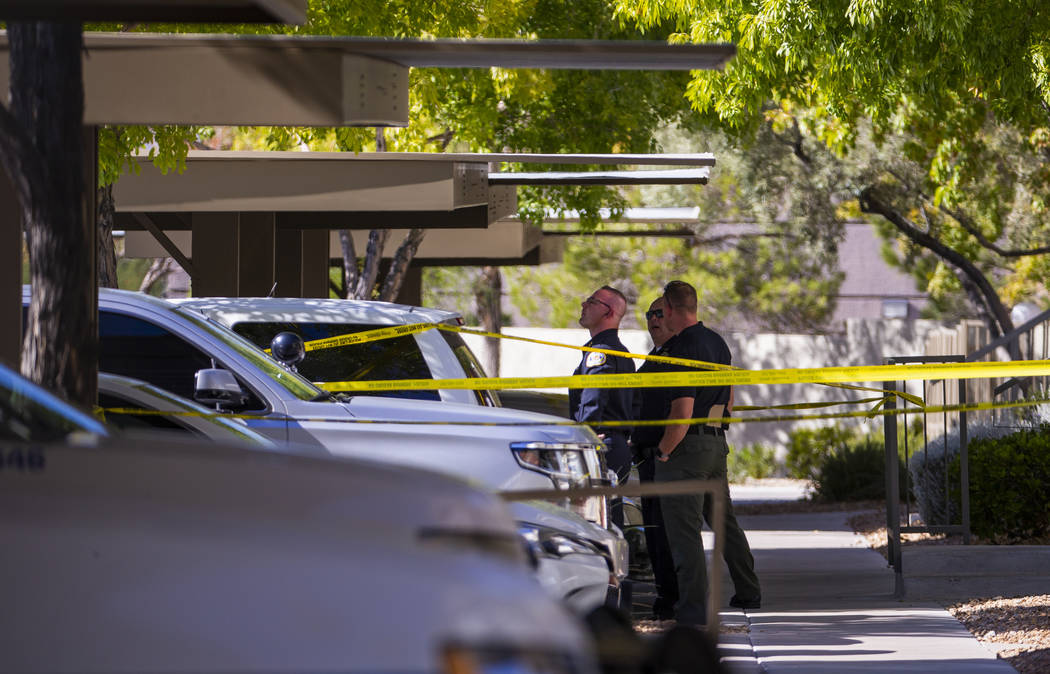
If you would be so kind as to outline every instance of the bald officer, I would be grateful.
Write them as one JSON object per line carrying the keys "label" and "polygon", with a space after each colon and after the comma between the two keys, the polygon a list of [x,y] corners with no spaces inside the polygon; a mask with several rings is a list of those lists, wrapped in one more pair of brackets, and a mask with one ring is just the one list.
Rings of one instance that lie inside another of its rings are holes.
{"label": "bald officer", "polygon": [[[608,446],[607,458],[609,467],[613,469],[621,481],[625,481],[631,469],[631,453],[627,442],[628,428],[621,426],[603,427],[600,421],[626,421],[632,419],[632,390],[628,388],[616,389],[569,389],[570,416],[576,421],[590,424]],[[622,292],[609,286],[602,286],[581,303],[580,325],[589,330],[591,338],[584,346],[625,352],[626,348],[618,337],[618,329],[627,308],[627,301]],[[633,359],[596,352],[584,352],[580,363],[573,375],[634,373],[635,369]]]}

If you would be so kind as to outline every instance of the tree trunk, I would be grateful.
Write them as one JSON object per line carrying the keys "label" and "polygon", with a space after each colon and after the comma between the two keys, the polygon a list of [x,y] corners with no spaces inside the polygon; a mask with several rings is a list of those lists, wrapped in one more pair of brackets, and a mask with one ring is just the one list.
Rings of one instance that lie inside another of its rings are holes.
{"label": "tree trunk", "polygon": [[396,301],[408,269],[425,235],[425,229],[412,229],[398,248],[387,272],[380,294],[379,299],[392,302]]}
{"label": "tree trunk", "polygon": [[351,231],[349,230],[339,230],[339,234],[343,260],[343,289],[341,295],[344,298],[352,298],[359,279],[359,271],[357,265],[357,257]]}
{"label": "tree trunk", "polygon": [[10,49],[10,111],[0,111],[0,130],[3,162],[18,192],[28,246],[30,282],[32,289],[22,353],[22,374],[73,402],[92,407],[97,399],[97,315],[96,272],[93,266],[95,245],[84,226],[93,213],[82,212],[86,188],[94,195],[95,185],[85,186],[81,25],[74,22],[11,22],[7,24]]}
{"label": "tree trunk", "polygon": [[114,241],[112,236],[115,213],[112,184],[98,189],[98,283],[99,287],[118,288],[117,264]]}
{"label": "tree trunk", "polygon": [[385,244],[389,234],[389,230],[370,230],[365,257],[364,266],[354,292],[354,299],[372,299],[372,295],[376,282]]}
{"label": "tree trunk", "polygon": [[175,265],[175,261],[171,258],[155,258],[151,263],[141,282],[138,291],[145,293],[151,293],[156,285],[166,279],[174,269]]}
{"label": "tree trunk", "polygon": [[[475,286],[475,297],[476,311],[482,327],[485,331],[500,334],[502,325],[501,301],[502,297],[502,279],[500,269],[494,266],[486,266],[481,269],[481,274]],[[499,376],[500,368],[500,338],[486,337],[485,342],[486,349],[485,362],[486,373],[490,376]]]}

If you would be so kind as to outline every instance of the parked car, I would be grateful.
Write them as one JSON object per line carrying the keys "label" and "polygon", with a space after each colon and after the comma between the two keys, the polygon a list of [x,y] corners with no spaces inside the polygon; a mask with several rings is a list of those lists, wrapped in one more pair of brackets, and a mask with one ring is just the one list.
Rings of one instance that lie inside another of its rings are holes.
{"label": "parked car", "polygon": [[109,425],[125,431],[136,430],[153,430],[182,432],[222,442],[245,442],[259,447],[276,448],[277,444],[271,439],[251,429],[242,420],[215,415],[215,410],[178,396],[138,379],[100,372],[98,376],[98,406],[105,411],[105,420]]}
{"label": "parked car", "polygon": [[513,519],[493,496],[447,476],[360,459],[313,458],[171,436],[110,435],[102,424],[0,366],[0,460],[0,533],[5,545],[0,571],[6,579],[0,623],[0,670],[26,672],[83,671],[132,672],[153,671],[530,672],[574,674],[596,671],[591,644],[580,623],[557,602],[535,588]]}
{"label": "parked car", "polygon": [[[248,427],[299,453],[308,447],[341,456],[363,457],[450,473],[497,490],[571,487],[597,483],[605,473],[597,437],[587,428],[556,426],[513,426],[520,422],[542,421],[548,418],[514,411],[435,401],[403,400],[359,396],[335,398],[274,361],[252,344],[196,311],[138,293],[102,289],[99,294],[100,370],[144,380],[183,397],[191,397],[226,411],[249,414]],[[627,546],[621,534],[588,522],[585,536],[580,536],[581,523],[567,519],[561,533],[586,543],[567,555],[565,546],[546,546],[538,571],[549,580],[560,577],[572,582],[544,582],[548,588],[561,587],[560,597],[574,598],[581,611],[596,607],[594,603],[582,605],[587,598],[604,597],[619,602],[621,581],[627,574]],[[590,499],[583,502],[565,503],[589,519],[604,521],[604,500]],[[460,422],[506,424],[512,425],[470,426]],[[584,553],[592,556],[588,564],[579,564]],[[522,525],[538,524],[520,519]]]}
{"label": "parked car", "polygon": [[110,434],[105,425],[90,415],[63,401],[0,363],[0,441],[36,443],[61,441],[72,443],[93,443],[99,438]]}
{"label": "parked car", "polygon": [[[261,349],[268,349],[277,334],[293,333],[303,340],[325,339],[386,327],[428,323],[462,326],[462,318],[454,312],[383,302],[306,298],[190,298],[172,301],[177,305],[200,312],[246,338]],[[351,380],[373,380],[485,377],[485,373],[477,359],[457,332],[431,329],[413,334],[310,351],[293,365],[297,372],[315,383]],[[374,394],[381,398],[392,397],[493,406],[499,406],[500,398],[495,391],[482,390],[472,391],[451,389],[434,391],[385,391]],[[505,410],[502,420],[537,423],[542,419],[551,423],[559,423],[565,420]],[[627,558],[618,534],[614,539],[602,533],[617,550],[615,554]],[[496,412],[478,411],[478,420],[495,419]],[[608,480],[594,476],[589,484],[608,484]],[[391,405],[389,414],[401,414],[406,407],[399,405],[396,412]],[[373,395],[355,393],[348,397],[352,400]],[[587,442],[599,442],[588,429]],[[605,525],[604,519],[591,517]],[[387,406],[380,402],[377,409]]]}

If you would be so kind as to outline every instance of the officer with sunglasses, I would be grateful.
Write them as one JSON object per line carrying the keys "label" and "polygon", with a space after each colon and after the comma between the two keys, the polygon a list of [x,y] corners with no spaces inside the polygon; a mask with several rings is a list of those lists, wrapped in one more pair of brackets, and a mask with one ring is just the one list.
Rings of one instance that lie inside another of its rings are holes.
{"label": "officer with sunglasses", "polygon": [[[622,426],[602,427],[600,421],[626,421],[632,418],[632,388],[604,389],[569,389],[570,417],[579,422],[590,423],[608,447],[607,460],[621,482],[628,478],[632,464],[631,453],[628,444],[629,429]],[[602,286],[581,303],[580,325],[589,330],[591,338],[584,346],[623,352],[628,351],[619,338],[618,329],[627,307],[627,301],[622,292],[609,286]],[[577,375],[634,373],[635,369],[633,359],[599,352],[586,351],[573,374]],[[614,524],[623,527],[622,511],[614,507],[611,513]]]}
{"label": "officer with sunglasses", "polygon": [[[656,597],[652,605],[651,619],[658,620],[674,619],[675,615],[674,607],[678,600],[678,583],[661,511],[661,503],[659,497],[642,497],[641,502],[645,541],[656,588]],[[663,426],[638,426],[633,429],[631,440],[632,450],[640,482],[653,482],[655,478],[656,448],[663,434]],[[674,335],[663,325],[664,311],[664,297],[657,297],[645,313],[647,328],[654,345],[649,355],[666,355],[664,345]],[[665,419],[668,410],[660,389],[635,389],[634,398],[634,419]],[[638,369],[638,374],[660,371],[667,367],[654,361],[645,361]]]}

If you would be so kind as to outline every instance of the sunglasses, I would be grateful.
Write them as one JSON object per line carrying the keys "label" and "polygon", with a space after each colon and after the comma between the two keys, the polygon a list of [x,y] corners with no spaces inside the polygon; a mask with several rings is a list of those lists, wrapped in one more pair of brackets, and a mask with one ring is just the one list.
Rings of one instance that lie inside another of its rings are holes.
{"label": "sunglasses", "polygon": [[613,308],[608,304],[604,302],[593,297],[590,297],[583,301],[585,302],[583,303],[598,304],[606,306],[611,312]]}
{"label": "sunglasses", "polygon": [[645,317],[647,321],[651,320],[654,318],[658,318],[662,319],[664,317],[664,313],[663,309],[657,309],[653,310],[645,311]]}

